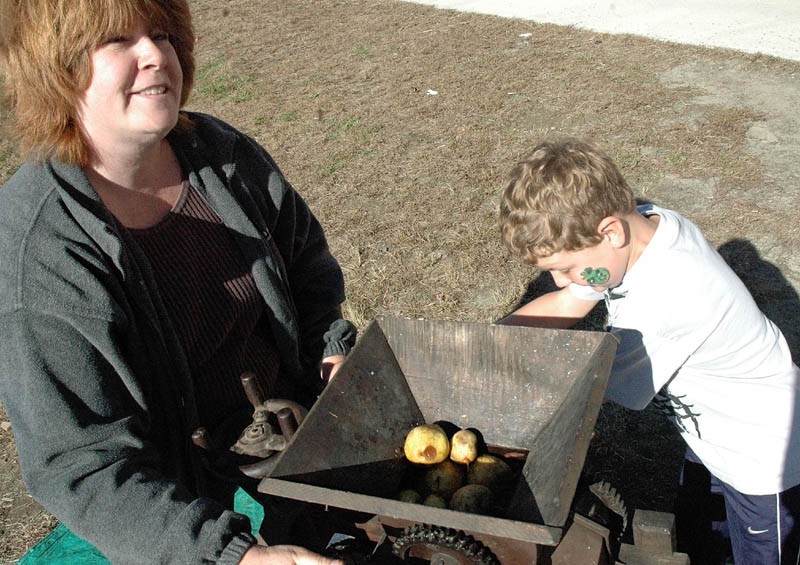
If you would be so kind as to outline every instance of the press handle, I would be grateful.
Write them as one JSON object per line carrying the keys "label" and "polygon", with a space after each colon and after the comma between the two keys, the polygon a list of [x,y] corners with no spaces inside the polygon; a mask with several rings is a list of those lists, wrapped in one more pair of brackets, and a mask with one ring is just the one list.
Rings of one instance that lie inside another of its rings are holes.
{"label": "press handle", "polygon": [[264,406],[268,411],[276,414],[281,431],[284,437],[288,440],[292,437],[304,419],[307,414],[306,408],[294,401],[283,399],[270,399],[265,402]]}
{"label": "press handle", "polygon": [[258,409],[265,401],[265,396],[254,373],[250,371],[246,371],[241,374],[240,379],[246,395],[254,409]]}

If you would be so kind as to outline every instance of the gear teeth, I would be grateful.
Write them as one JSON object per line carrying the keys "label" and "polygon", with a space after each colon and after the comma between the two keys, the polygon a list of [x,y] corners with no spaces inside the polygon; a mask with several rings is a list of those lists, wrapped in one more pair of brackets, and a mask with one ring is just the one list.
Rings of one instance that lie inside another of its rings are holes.
{"label": "gear teeth", "polygon": [[422,524],[415,524],[406,528],[401,536],[396,539],[392,546],[393,553],[404,560],[411,548],[417,545],[432,545],[461,553],[472,563],[479,565],[500,565],[499,561],[492,551],[472,536],[456,529]]}
{"label": "gear teeth", "polygon": [[628,514],[626,506],[616,489],[608,481],[599,481],[589,486],[589,491],[593,494],[611,511],[618,515],[622,518],[622,532],[626,531],[628,522]]}

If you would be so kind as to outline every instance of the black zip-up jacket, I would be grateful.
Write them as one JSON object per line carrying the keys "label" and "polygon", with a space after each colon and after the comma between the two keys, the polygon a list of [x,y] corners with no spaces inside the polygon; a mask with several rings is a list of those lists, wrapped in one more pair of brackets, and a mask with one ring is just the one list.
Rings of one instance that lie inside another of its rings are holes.
{"label": "black zip-up jacket", "polygon": [[[24,164],[0,191],[0,396],[11,420],[25,483],[33,497],[75,533],[91,542],[112,561],[122,563],[237,563],[252,542],[249,520],[207,497],[210,476],[190,438],[199,423],[187,361],[160,299],[147,259],[126,231],[106,209],[80,168],[50,160],[43,164]],[[211,205],[236,238],[266,304],[281,361],[282,378],[296,378],[310,391],[319,381],[316,365],[323,356],[348,352],[356,337],[352,324],[341,319],[340,304],[344,299],[343,276],[329,250],[321,226],[263,148],[225,123],[205,115],[189,113],[194,130],[171,133],[168,138],[190,182]]]}

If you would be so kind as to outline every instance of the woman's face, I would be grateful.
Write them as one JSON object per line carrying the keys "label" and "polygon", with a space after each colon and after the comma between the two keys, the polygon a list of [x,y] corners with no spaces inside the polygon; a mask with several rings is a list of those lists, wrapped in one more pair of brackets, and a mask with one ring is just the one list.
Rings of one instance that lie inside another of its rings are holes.
{"label": "woman's face", "polygon": [[167,35],[140,22],[134,29],[101,45],[91,53],[92,80],[78,103],[78,119],[92,147],[100,151],[112,150],[128,144],[143,146],[161,141],[177,122],[183,78],[177,55]]}

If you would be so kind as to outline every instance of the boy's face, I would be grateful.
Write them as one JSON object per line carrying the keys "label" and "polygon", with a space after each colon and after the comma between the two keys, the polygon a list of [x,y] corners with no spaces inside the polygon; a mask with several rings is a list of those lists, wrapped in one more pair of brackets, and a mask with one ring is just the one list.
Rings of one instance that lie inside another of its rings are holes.
{"label": "boy's face", "polygon": [[617,286],[621,283],[626,271],[627,259],[617,246],[605,239],[595,246],[575,251],[561,251],[539,259],[537,264],[539,268],[550,272],[557,286],[562,288],[571,283],[592,287],[596,291],[603,291]]}

